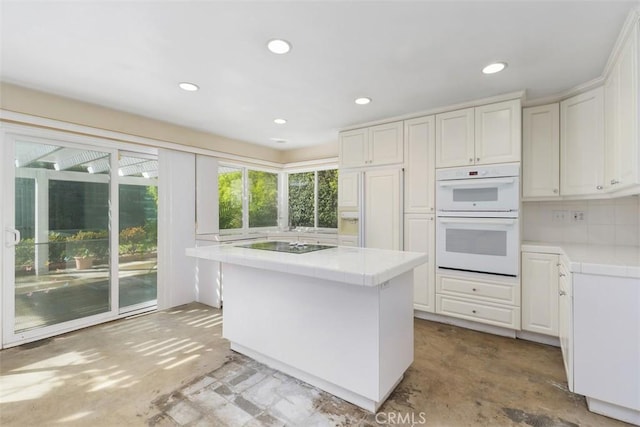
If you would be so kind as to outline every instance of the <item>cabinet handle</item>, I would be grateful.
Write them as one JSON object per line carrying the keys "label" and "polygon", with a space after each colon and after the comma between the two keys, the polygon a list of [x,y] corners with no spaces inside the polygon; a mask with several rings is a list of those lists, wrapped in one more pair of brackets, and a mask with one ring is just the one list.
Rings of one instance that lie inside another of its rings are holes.
{"label": "cabinet handle", "polygon": [[472,288],[472,291],[475,292],[476,292],[476,288]]}
{"label": "cabinet handle", "polygon": [[472,313],[475,314],[476,314],[476,310],[472,310]]}
{"label": "cabinet handle", "polygon": [[557,263],[556,266],[559,266],[557,267],[561,266],[561,263]]}
{"label": "cabinet handle", "polygon": [[620,181],[613,179],[610,182],[611,185],[614,185],[619,184]]}
{"label": "cabinet handle", "polygon": [[469,163],[473,163],[473,158],[469,158]]}
{"label": "cabinet handle", "polygon": [[477,156],[476,161],[480,161],[480,158],[478,157]]}
{"label": "cabinet handle", "polygon": [[601,185],[599,185],[595,188],[598,190],[602,190],[603,188],[603,186]]}
{"label": "cabinet handle", "polygon": [[556,194],[558,194],[558,189],[556,188],[557,189],[553,189],[553,193]]}
{"label": "cabinet handle", "polygon": [[560,292],[559,290],[559,295],[562,296],[566,296],[566,292],[561,290]]}
{"label": "cabinet handle", "polygon": [[559,273],[560,278],[561,277],[565,277],[566,275],[562,273]]}

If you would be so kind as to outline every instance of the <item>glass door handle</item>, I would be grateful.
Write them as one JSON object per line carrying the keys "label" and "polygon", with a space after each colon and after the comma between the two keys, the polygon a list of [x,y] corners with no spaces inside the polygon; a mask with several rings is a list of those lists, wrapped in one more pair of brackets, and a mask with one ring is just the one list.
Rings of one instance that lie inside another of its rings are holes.
{"label": "glass door handle", "polygon": [[14,246],[15,246],[20,243],[21,239],[21,235],[19,230],[13,228],[7,227],[5,227],[5,232],[12,234],[12,238],[6,240],[4,245],[8,248]]}

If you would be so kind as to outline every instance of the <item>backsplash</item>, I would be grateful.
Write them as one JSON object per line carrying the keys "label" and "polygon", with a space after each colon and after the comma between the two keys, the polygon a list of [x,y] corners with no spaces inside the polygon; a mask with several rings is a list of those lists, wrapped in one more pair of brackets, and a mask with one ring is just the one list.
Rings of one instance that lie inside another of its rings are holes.
{"label": "backsplash", "polygon": [[523,232],[522,240],[542,241],[564,243],[581,243],[586,244],[640,246],[640,197],[636,196],[622,198],[615,199],[548,202],[524,202],[522,208]]}

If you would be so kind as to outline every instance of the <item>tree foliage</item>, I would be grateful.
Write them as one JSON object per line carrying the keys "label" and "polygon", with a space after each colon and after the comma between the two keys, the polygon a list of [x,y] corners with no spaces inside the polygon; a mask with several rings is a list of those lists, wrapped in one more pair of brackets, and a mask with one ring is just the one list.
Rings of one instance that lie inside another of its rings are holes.
{"label": "tree foliage", "polygon": [[329,170],[318,171],[318,227],[337,228],[337,216],[338,182],[338,169],[331,169]]}
{"label": "tree foliage", "polygon": [[289,225],[293,227],[314,227],[314,172],[290,173],[288,185],[289,189]]}
{"label": "tree foliage", "polygon": [[220,229],[229,229],[242,228],[242,170],[235,170],[230,172],[220,173],[218,176],[219,214],[219,225]]}

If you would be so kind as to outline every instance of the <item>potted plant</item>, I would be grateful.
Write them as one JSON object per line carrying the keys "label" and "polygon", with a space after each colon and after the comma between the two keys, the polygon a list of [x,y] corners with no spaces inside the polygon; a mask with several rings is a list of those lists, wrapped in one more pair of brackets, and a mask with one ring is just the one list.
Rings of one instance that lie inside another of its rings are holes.
{"label": "potted plant", "polygon": [[95,257],[89,250],[88,248],[83,248],[76,251],[74,258],[76,265],[76,269],[83,270],[92,268]]}

